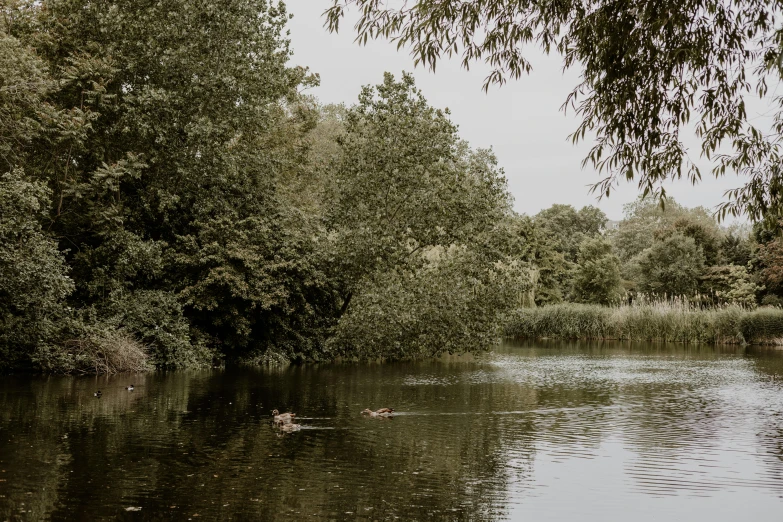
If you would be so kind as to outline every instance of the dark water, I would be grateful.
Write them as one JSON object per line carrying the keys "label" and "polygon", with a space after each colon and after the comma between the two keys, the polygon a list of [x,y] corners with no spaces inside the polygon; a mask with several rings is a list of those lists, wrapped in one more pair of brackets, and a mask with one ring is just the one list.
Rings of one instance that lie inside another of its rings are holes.
{"label": "dark water", "polygon": [[[0,520],[198,519],[213,520],[290,520],[304,518],[343,520],[634,520],[783,521],[783,352],[774,350],[694,348],[612,344],[551,344],[504,345],[485,357],[383,365],[332,364],[271,370],[219,370],[105,378],[4,377],[0,386]],[[271,425],[271,409],[292,410],[301,416],[302,431],[283,435]],[[392,420],[361,418],[360,409],[392,406],[400,412]],[[130,382],[137,385],[132,393],[123,389]],[[99,400],[92,395],[97,388],[104,392]]]}

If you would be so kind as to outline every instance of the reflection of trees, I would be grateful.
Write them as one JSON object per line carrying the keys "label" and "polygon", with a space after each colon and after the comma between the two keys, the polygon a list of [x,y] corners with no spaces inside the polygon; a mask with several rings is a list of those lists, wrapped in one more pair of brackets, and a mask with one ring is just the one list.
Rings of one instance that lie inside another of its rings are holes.
{"label": "reflection of trees", "polygon": [[[203,518],[280,519],[312,514],[335,519],[356,516],[377,519],[496,519],[504,516],[509,493],[528,487],[534,465],[596,455],[609,436],[620,436],[623,446],[636,456],[625,471],[641,483],[633,466],[664,462],[661,474],[671,473],[686,455],[717,443],[732,425],[723,405],[727,396],[710,395],[711,380],[731,379],[726,371],[740,371],[735,381],[744,386],[751,370],[760,375],[783,374],[781,353],[735,360],[725,368],[715,351],[650,345],[540,343],[533,349],[504,348],[484,359],[458,358],[419,363],[314,365],[272,371],[186,372],[115,378],[5,378],[0,385],[0,470],[0,496],[0,519],[115,518],[127,506],[142,506],[142,515],[163,514],[176,518],[197,513]],[[780,484],[783,457],[781,419],[780,385],[760,379],[755,393],[768,393],[768,397],[748,396],[749,403],[759,408],[760,429],[755,435],[768,480]],[[272,427],[270,413],[274,407],[296,411],[302,418],[302,432],[282,436]],[[392,406],[402,413],[392,420],[360,418],[360,409]],[[132,394],[122,388],[132,381],[138,386]],[[100,400],[91,396],[98,387],[105,393]]]}
{"label": "reflection of trees", "polygon": [[[374,518],[461,518],[474,520],[498,518],[497,501],[505,492],[500,429],[480,416],[464,414],[465,403],[487,409],[496,396],[476,392],[471,386],[400,386],[409,365],[348,367],[295,367],[279,374],[240,370],[237,374],[183,372],[137,378],[137,391],[128,394],[119,380],[101,384],[102,399],[91,397],[96,386],[84,379],[19,380],[6,385],[11,392],[3,397],[2,433],[10,433],[25,444],[0,441],[0,453],[14,477],[0,486],[0,517],[9,518],[19,511],[19,501],[34,507],[35,517],[60,519],[113,517],[129,506],[142,506],[142,513],[168,513],[216,518],[241,517],[272,519],[307,513],[343,518],[347,511]],[[402,415],[386,423],[358,417],[359,405],[390,404],[401,410],[415,411],[417,403],[438,404],[445,389],[449,395],[442,411],[424,411],[425,415]],[[309,430],[280,438],[271,425],[269,413],[274,406],[288,407],[306,417],[330,417],[302,421]],[[457,409],[463,414],[446,416],[441,424],[434,416]],[[448,367],[431,367],[447,377]],[[42,461],[58,461],[57,470]]]}

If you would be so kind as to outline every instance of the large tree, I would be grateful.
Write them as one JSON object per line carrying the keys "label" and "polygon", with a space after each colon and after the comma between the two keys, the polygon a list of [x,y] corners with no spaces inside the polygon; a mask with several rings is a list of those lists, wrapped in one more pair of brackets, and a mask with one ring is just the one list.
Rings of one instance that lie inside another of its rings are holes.
{"label": "large tree", "polygon": [[509,210],[510,202],[503,175],[491,151],[474,151],[458,138],[456,126],[448,119],[448,112],[432,108],[416,87],[412,76],[405,73],[399,81],[387,72],[381,85],[363,87],[357,106],[350,107],[345,116],[345,129],[339,140],[341,153],[333,165],[332,193],[326,219],[335,249],[336,278],[341,280],[345,309],[362,279],[379,270],[397,269],[416,258],[413,253],[433,245],[465,242],[493,225]]}
{"label": "large tree", "polygon": [[381,2],[377,0],[336,0],[326,12],[328,29],[336,31],[347,8],[355,6],[360,14],[356,27],[359,43],[378,36],[392,39],[400,47],[409,47],[417,62],[432,67],[442,58],[460,54],[464,67],[481,60],[493,67],[485,86],[515,78],[533,69],[524,52],[525,46],[538,46],[545,52],[561,53],[566,68],[580,67],[582,80],[566,99],[563,108],[575,110],[583,120],[572,135],[574,142],[595,133],[595,143],[585,161],[607,174],[594,188],[607,196],[620,179],[636,179],[643,194],[665,196],[664,181],[686,177],[695,183],[703,176],[683,142],[683,130],[692,120],[702,144],[701,154],[709,157],[725,147],[730,153],[719,155],[713,171],[716,176],[735,170],[748,176],[745,185],[728,193],[729,199],[720,209],[721,214],[746,212],[752,219],[768,218],[771,222],[783,214],[783,170],[780,165],[783,105],[778,97],[774,103],[777,114],[771,135],[754,127],[747,114],[745,98],[749,93],[766,94],[768,75],[777,80],[783,34],[777,27],[782,5],[769,0],[651,0],[629,1],[603,0],[567,0],[559,2],[536,2],[513,0],[418,0],[414,2]]}
{"label": "large tree", "polygon": [[[284,30],[289,16],[281,3],[267,0],[232,0],[218,4],[187,0],[92,2],[85,0],[11,0],[0,8],[0,63],[0,129],[2,133],[0,173],[19,167],[34,182],[48,186],[51,196],[45,227],[65,254],[76,288],[70,299],[74,307],[96,310],[97,321],[135,327],[133,333],[147,342],[147,332],[163,329],[159,312],[170,311],[170,335],[179,335],[184,317],[226,352],[238,354],[280,343],[290,353],[313,353],[317,346],[306,337],[334,303],[312,256],[316,240],[307,228],[300,227],[298,211],[276,193],[279,180],[306,160],[306,146],[301,136],[313,124],[297,90],[311,80],[304,69],[289,66],[290,46]],[[155,313],[130,313],[145,307],[156,307]],[[160,353],[175,353],[153,342]]]}

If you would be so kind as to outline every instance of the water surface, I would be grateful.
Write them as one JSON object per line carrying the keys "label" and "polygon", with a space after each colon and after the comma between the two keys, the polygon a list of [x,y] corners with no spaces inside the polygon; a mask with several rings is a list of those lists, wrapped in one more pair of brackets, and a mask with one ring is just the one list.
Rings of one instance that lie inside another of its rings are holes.
{"label": "water surface", "polygon": [[[235,369],[94,378],[7,376],[0,381],[0,520],[98,520],[102,519],[317,520],[605,520],[776,521],[783,520],[783,352],[774,350],[605,343],[512,343],[479,357],[451,357],[436,361],[387,364],[326,364],[273,369]],[[270,411],[275,408],[299,413],[302,430],[283,434],[272,425]],[[361,418],[360,409],[392,406],[399,412],[392,420]]]}

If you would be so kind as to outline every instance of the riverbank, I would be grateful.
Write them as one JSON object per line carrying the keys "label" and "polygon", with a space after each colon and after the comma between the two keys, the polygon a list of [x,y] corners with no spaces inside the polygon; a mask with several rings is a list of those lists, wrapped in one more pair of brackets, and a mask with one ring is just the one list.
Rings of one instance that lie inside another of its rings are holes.
{"label": "riverbank", "polygon": [[733,344],[783,344],[783,308],[762,308],[751,310],[735,306],[705,310],[685,305],[658,304],[611,307],[597,305],[561,304],[535,308],[519,309],[510,314],[504,328],[504,336],[516,338],[545,338],[591,340],[621,340],[690,343]]}

